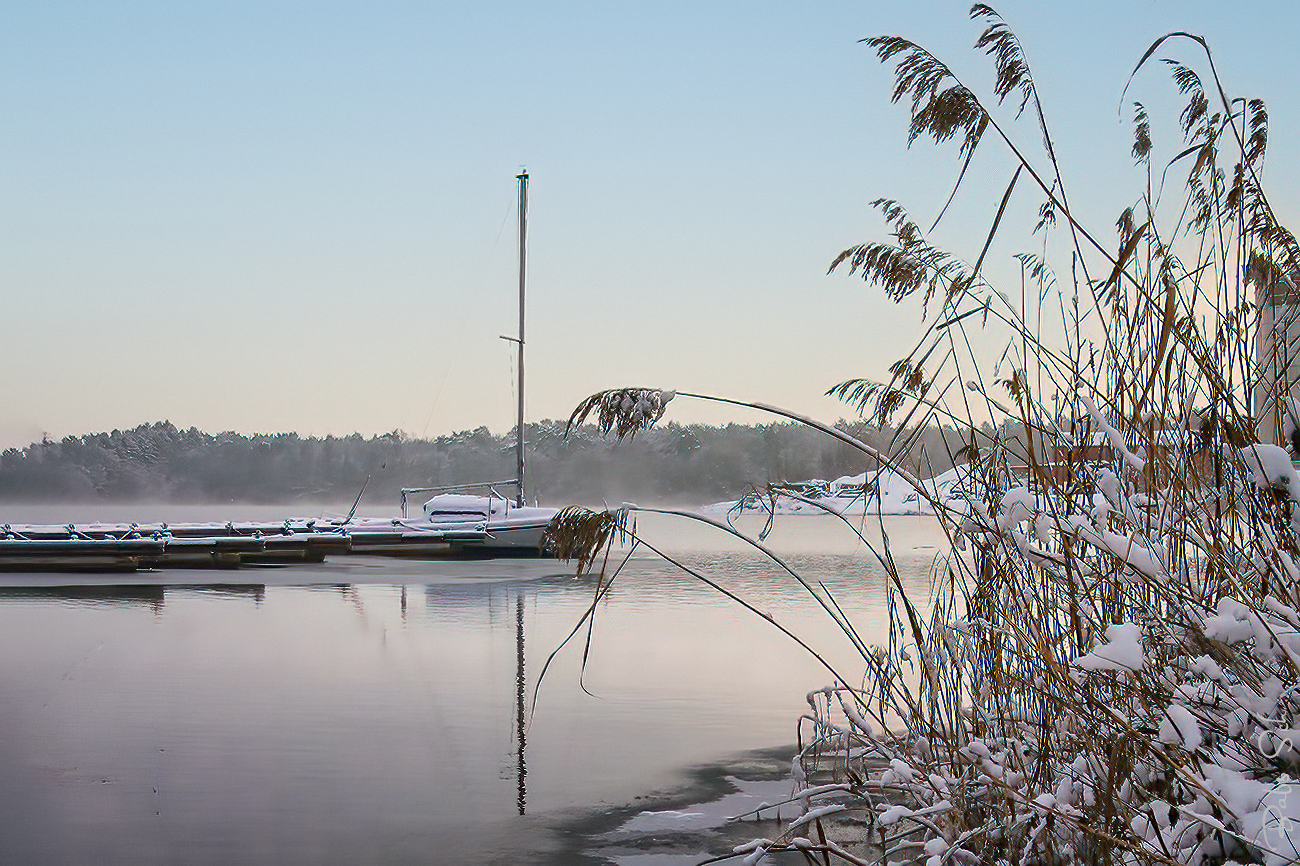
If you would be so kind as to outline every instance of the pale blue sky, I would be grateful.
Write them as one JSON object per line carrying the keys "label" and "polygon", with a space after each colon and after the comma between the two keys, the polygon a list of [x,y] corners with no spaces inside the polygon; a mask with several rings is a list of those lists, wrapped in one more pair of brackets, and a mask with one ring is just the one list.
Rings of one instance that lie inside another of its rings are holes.
{"label": "pale blue sky", "polygon": [[[512,353],[497,336],[514,331],[514,179],[522,164],[531,170],[529,417],[563,417],[586,394],[605,387],[639,383],[766,400],[834,419],[843,413],[820,393],[849,376],[879,377],[915,333],[916,311],[897,309],[859,281],[823,273],[844,246],[884,236],[866,204],[877,196],[897,197],[926,219],[936,213],[957,170],[951,149],[905,148],[906,112],[888,104],[889,77],[857,39],[892,32],[925,44],[986,89],[989,64],[969,49],[977,33],[962,2],[568,2],[5,3],[0,44],[0,362],[7,371],[0,408],[0,445],[166,419],[211,430],[435,434],[485,424],[500,431],[512,423]],[[1207,35],[1233,95],[1263,96],[1272,110],[1271,178],[1289,178],[1300,156],[1300,113],[1289,68],[1300,23],[1291,4],[1232,4],[1137,0],[1127,3],[995,3],[1026,43],[1082,212],[1104,228],[1133,195],[1129,123],[1116,112],[1121,88],[1139,54],[1159,33],[1182,28]],[[942,238],[974,255],[1010,168],[990,147]],[[1167,105],[1171,86],[1154,70],[1129,95]],[[680,406],[677,420],[749,419]],[[1295,195],[1274,183],[1274,199],[1285,220],[1294,214]]]}

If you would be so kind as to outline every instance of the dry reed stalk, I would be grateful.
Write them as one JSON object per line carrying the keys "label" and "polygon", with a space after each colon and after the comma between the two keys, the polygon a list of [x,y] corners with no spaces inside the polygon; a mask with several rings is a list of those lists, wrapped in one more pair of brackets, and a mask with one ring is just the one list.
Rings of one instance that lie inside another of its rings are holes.
{"label": "dry reed stalk", "polygon": [[[992,101],[982,101],[933,55],[903,38],[865,40],[895,72],[894,99],[910,106],[911,139],[958,140],[962,182],[975,149],[992,134],[1014,170],[973,261],[936,246],[898,203],[877,201],[893,239],[850,247],[830,265],[860,275],[895,300],[922,299],[927,324],[912,353],[892,366],[889,382],[853,380],[830,391],[882,425],[905,413],[900,429],[958,421],[967,444],[951,457],[967,461],[974,479],[964,508],[951,508],[887,454],[827,425],[772,407],[746,403],[823,430],[896,472],[932,504],[953,547],[936,571],[930,618],[923,621],[888,556],[874,550],[894,601],[887,647],[867,648],[830,599],[818,598],[860,650],[862,675],[810,694],[795,769],[805,813],[784,836],[736,855],[753,864],[767,850],[796,849],[822,861],[860,862],[868,850],[826,841],[819,806],[862,815],[888,859],[973,864],[1294,862],[1300,848],[1300,674],[1300,477],[1277,442],[1300,427],[1300,405],[1290,401],[1300,246],[1275,217],[1261,183],[1268,118],[1262,103],[1226,95],[1204,39],[1178,32],[1155,41],[1132,75],[1163,59],[1184,102],[1172,157],[1159,166],[1149,112],[1135,102],[1133,156],[1145,175],[1144,189],[1120,215],[1110,244],[1075,216],[1038,92],[1019,41],[995,11],[979,3],[970,12],[985,27],[975,45],[990,56],[996,75]],[[674,393],[625,388],[592,396],[574,411],[571,425],[594,415],[603,431],[629,437],[660,418]],[[1019,254],[1020,293],[998,291],[984,266],[1014,196],[1035,195],[1040,216],[1026,238],[1039,252]],[[558,545],[589,566],[627,513],[569,515],[554,527]],[[989,108],[1009,99],[1042,148],[1024,147]],[[816,765],[833,769],[838,784],[821,790],[806,780]],[[1181,198],[1163,191],[1166,176],[1186,172]],[[1158,57],[1181,44],[1191,47],[1191,60]],[[1068,263],[1060,278],[1047,261],[1056,252]]]}

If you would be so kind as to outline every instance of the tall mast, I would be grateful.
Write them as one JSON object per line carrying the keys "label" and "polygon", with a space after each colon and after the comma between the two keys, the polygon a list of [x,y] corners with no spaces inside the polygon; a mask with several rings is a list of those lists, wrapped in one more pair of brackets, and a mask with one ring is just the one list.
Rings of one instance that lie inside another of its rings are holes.
{"label": "tall mast", "polygon": [[525,410],[524,393],[525,298],[527,207],[527,188],[529,176],[526,168],[517,177],[519,184],[518,214],[519,222],[519,313],[517,346],[518,354],[517,390],[518,404],[516,439],[517,483],[517,505],[523,507],[525,499],[525,441],[524,437],[525,425],[524,414]]}

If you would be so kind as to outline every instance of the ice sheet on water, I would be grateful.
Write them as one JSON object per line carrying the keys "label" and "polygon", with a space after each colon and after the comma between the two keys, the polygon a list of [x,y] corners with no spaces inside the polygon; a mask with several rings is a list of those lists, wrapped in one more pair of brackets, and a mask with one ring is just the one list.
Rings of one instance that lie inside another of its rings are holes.
{"label": "ice sheet on water", "polygon": [[[728,776],[726,780],[738,789],[714,801],[690,805],[678,810],[644,811],[629,820],[608,835],[617,836],[674,832],[689,833],[723,826],[736,817],[753,811],[763,805],[783,802],[791,796],[793,790],[791,780],[757,781]],[[798,814],[798,804],[790,804],[782,807],[784,817],[791,818]],[[763,818],[776,817],[777,809],[763,811]]]}
{"label": "ice sheet on water", "polygon": [[684,853],[662,852],[646,853],[642,852],[630,853],[616,853],[612,855],[613,862],[619,866],[698,866],[703,856],[698,853]]}

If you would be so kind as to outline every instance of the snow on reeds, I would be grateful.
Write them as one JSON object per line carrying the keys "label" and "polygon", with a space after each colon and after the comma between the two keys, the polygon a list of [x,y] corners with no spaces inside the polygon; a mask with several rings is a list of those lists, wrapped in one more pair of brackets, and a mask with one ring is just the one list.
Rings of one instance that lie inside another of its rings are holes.
{"label": "snow on reeds", "polygon": [[[922,861],[928,864],[1292,863],[1300,854],[1300,601],[1300,479],[1280,442],[1296,429],[1290,332],[1300,285],[1300,245],[1275,217],[1261,182],[1268,128],[1265,107],[1225,93],[1206,41],[1180,32],[1156,40],[1133,71],[1145,83],[1162,64],[1183,103],[1163,151],[1145,106],[1133,102],[1134,158],[1146,181],[1109,234],[1076,219],[1037,88],[1015,35],[992,9],[977,4],[970,13],[984,28],[975,46],[991,58],[996,76],[991,99],[981,99],[923,47],[893,36],[866,42],[895,73],[894,100],[909,107],[912,139],[956,140],[964,169],[980,144],[1001,149],[1009,161],[1005,193],[989,207],[987,241],[962,255],[937,246],[897,202],[877,201],[893,238],[846,249],[831,267],[860,275],[894,300],[923,299],[926,323],[913,351],[892,366],[890,380],[845,382],[831,391],[900,435],[936,423],[959,424],[967,439],[957,457],[979,478],[970,506],[954,510],[889,455],[827,424],[767,405],[755,407],[812,426],[858,449],[910,485],[941,521],[953,548],[936,569],[929,616],[903,590],[886,547],[867,547],[892,580],[889,644],[868,647],[823,588],[793,576],[796,591],[813,593],[860,652],[861,671],[829,671],[833,685],[810,693],[794,770],[803,814],[776,840],[758,840],[734,856],[751,865],[769,851],[799,848],[817,862]],[[719,397],[624,388],[592,396],[573,413],[571,425],[593,417],[604,431],[629,437],[661,417],[670,399]],[[593,567],[616,531],[637,539],[630,506],[604,515],[568,509],[552,529],[559,550]],[[1009,243],[1020,245],[1013,290],[993,284],[985,256]],[[1020,236],[1007,218],[1009,201],[1031,199],[1038,217]]]}

